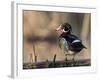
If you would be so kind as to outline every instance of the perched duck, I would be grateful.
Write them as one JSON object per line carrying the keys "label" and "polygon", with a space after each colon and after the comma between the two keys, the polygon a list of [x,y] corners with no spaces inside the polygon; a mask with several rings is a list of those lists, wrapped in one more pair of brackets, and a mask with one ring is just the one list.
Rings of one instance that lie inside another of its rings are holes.
{"label": "perched duck", "polygon": [[59,36],[59,44],[61,49],[63,49],[66,56],[70,54],[73,55],[73,61],[75,56],[75,55],[81,51],[81,50],[85,48],[86,50],[86,47],[82,44],[82,40],[79,39],[76,35],[72,34],[72,28],[70,24],[68,23],[63,23],[65,24],[61,24],[56,30],[60,35]]}

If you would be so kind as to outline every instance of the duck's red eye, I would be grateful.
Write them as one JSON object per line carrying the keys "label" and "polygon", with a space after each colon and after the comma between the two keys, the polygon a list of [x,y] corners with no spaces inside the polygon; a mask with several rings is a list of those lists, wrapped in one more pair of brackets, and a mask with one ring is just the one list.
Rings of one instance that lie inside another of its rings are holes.
{"label": "duck's red eye", "polygon": [[70,29],[68,27],[64,27],[64,30],[67,31]]}

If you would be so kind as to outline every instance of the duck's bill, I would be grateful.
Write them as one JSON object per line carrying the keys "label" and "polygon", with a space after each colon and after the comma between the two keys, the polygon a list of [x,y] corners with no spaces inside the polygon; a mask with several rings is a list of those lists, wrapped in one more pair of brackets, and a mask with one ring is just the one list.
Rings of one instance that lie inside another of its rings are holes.
{"label": "duck's bill", "polygon": [[56,30],[57,31],[61,30],[62,28],[61,24]]}

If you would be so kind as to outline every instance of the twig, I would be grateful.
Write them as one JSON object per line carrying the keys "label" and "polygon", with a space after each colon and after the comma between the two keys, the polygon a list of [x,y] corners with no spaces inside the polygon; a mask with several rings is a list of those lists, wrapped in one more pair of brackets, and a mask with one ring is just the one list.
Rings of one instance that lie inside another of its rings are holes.
{"label": "twig", "polygon": [[49,65],[49,62],[47,58],[46,62],[46,66],[48,69]]}
{"label": "twig", "polygon": [[33,48],[34,58],[35,64],[37,62],[37,58],[35,48],[34,42],[33,44]]}
{"label": "twig", "polygon": [[56,55],[55,53],[53,60],[53,64],[55,67]]}
{"label": "twig", "polygon": [[33,56],[31,52],[30,55],[30,60],[33,64]]}

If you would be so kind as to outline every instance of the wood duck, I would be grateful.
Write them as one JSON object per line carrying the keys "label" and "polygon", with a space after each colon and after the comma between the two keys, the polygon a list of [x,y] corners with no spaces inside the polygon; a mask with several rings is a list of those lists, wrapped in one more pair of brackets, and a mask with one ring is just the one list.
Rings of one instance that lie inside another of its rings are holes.
{"label": "wood duck", "polygon": [[74,62],[74,59],[75,55],[81,51],[81,50],[85,48],[86,50],[86,47],[82,44],[82,40],[81,40],[75,35],[70,32],[72,32],[72,28],[70,24],[69,23],[66,23],[62,24],[55,30],[60,34],[59,39],[59,45],[62,50],[63,48],[64,53],[66,56],[67,59],[67,55],[73,55],[73,58],[72,58]]}

